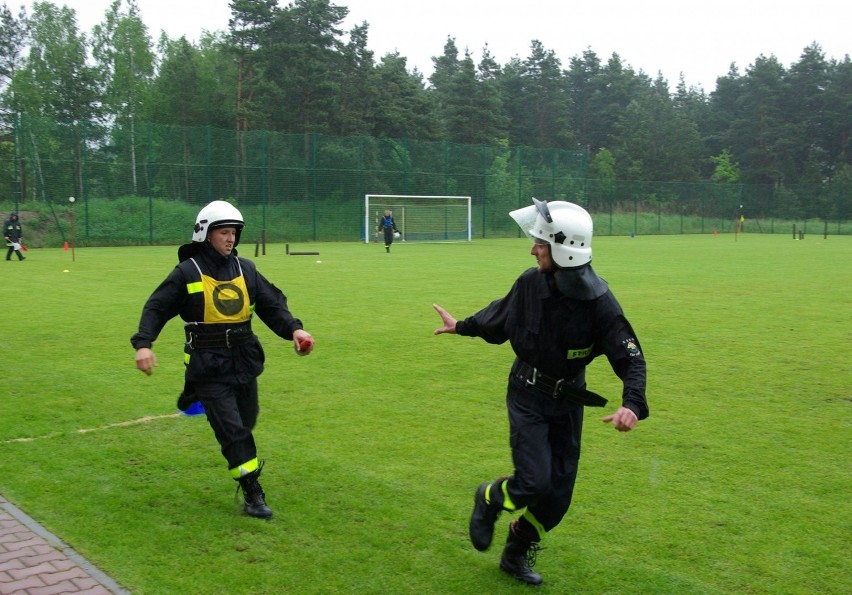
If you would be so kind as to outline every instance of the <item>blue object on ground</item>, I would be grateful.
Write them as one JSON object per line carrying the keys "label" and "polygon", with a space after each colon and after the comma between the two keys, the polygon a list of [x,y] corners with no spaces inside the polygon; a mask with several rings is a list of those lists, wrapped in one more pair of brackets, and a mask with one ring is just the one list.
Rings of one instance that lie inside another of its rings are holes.
{"label": "blue object on ground", "polygon": [[186,411],[182,412],[184,415],[191,416],[198,415],[206,413],[205,412],[204,408],[200,401],[195,401]]}

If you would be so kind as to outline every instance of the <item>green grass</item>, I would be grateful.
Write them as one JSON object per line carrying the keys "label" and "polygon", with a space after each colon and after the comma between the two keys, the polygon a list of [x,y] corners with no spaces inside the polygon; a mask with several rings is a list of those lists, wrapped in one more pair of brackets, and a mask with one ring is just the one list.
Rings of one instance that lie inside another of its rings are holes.
{"label": "green grass", "polygon": [[[504,397],[511,349],[468,338],[431,335],[440,322],[430,305],[437,301],[460,319],[504,294],[519,272],[535,263],[526,240],[491,240],[469,244],[395,245],[390,256],[377,244],[300,244],[292,249],[321,251],[321,256],[284,256],[284,245],[271,245],[257,260],[260,270],[288,295],[291,309],[317,339],[316,353],[302,359],[257,321],[268,365],[260,380],[261,414],[255,437],[266,466],[262,482],[276,516],[270,523],[243,516],[213,434],[203,417],[176,416],[174,403],[182,383],[181,325],[172,320],[154,347],[160,364],[152,378],[135,371],[130,343],[143,302],[176,262],[175,247],[80,248],[74,256],[59,249],[31,249],[27,262],[2,262],[3,389],[0,393],[0,492],[133,593],[444,593],[529,592],[497,569],[499,546],[482,555],[469,546],[466,527],[474,488],[479,482],[511,471]],[[851,593],[850,556],[850,384],[852,237],[808,237],[801,242],[782,235],[603,237],[595,238],[595,267],[610,283],[638,333],[648,362],[651,417],[627,435],[599,422],[605,410],[587,409],[583,457],[573,505],[562,524],[547,537],[536,568],[546,578],[542,593]],[[620,387],[605,361],[599,360],[588,371],[589,386],[616,402]],[[502,544],[508,515],[503,515],[495,539]]]}

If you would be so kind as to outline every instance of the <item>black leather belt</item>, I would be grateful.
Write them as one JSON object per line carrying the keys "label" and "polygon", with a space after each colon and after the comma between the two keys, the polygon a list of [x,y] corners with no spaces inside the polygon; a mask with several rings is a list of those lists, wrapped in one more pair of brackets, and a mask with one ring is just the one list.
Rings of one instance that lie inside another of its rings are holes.
{"label": "black leather belt", "polygon": [[527,385],[547,394],[553,398],[563,398],[585,406],[598,407],[604,407],[607,403],[607,399],[593,392],[572,386],[570,380],[553,378],[542,373],[534,367],[524,362],[519,362],[513,374],[519,380]]}
{"label": "black leather belt", "polygon": [[223,331],[210,331],[200,332],[196,330],[190,330],[190,326],[185,328],[186,344],[189,350],[211,348],[231,348],[248,343],[253,340],[254,335],[249,325],[242,327],[234,327],[226,329]]}

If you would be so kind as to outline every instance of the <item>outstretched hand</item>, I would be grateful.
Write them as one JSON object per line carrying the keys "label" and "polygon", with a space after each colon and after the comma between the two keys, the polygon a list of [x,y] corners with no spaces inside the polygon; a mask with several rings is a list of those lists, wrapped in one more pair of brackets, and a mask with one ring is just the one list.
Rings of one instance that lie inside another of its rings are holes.
{"label": "outstretched hand", "polygon": [[149,376],[153,374],[153,368],[157,366],[157,359],[151,348],[140,348],[136,350],[135,358],[135,362],[138,369]]}
{"label": "outstretched hand", "polygon": [[456,319],[443,308],[437,304],[433,304],[433,308],[435,309],[442,319],[443,327],[434,330],[434,334],[437,335],[447,333],[456,334]]}
{"label": "outstretched hand", "polygon": [[628,408],[624,407],[620,407],[614,414],[607,416],[601,420],[605,423],[612,423],[614,428],[618,431],[625,432],[632,430],[638,421],[638,418],[634,412]]}

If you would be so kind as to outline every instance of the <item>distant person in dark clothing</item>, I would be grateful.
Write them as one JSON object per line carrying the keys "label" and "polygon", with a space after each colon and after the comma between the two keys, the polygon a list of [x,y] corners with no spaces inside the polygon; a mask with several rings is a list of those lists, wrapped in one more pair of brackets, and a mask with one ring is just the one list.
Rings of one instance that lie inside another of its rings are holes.
{"label": "distant person in dark clothing", "polygon": [[21,251],[22,229],[17,213],[11,213],[10,217],[4,224],[4,235],[8,248],[5,260],[10,261],[13,253],[15,253],[20,261],[26,260]]}
{"label": "distant person in dark clothing", "polygon": [[399,237],[400,233],[396,226],[391,210],[385,210],[383,216],[379,222],[378,231],[384,231],[384,237],[386,252],[390,253],[390,248],[394,238]]}
{"label": "distant person in dark clothing", "polygon": [[742,233],[745,219],[744,214],[744,207],[741,203],[735,210],[734,214],[734,218],[735,234]]}

